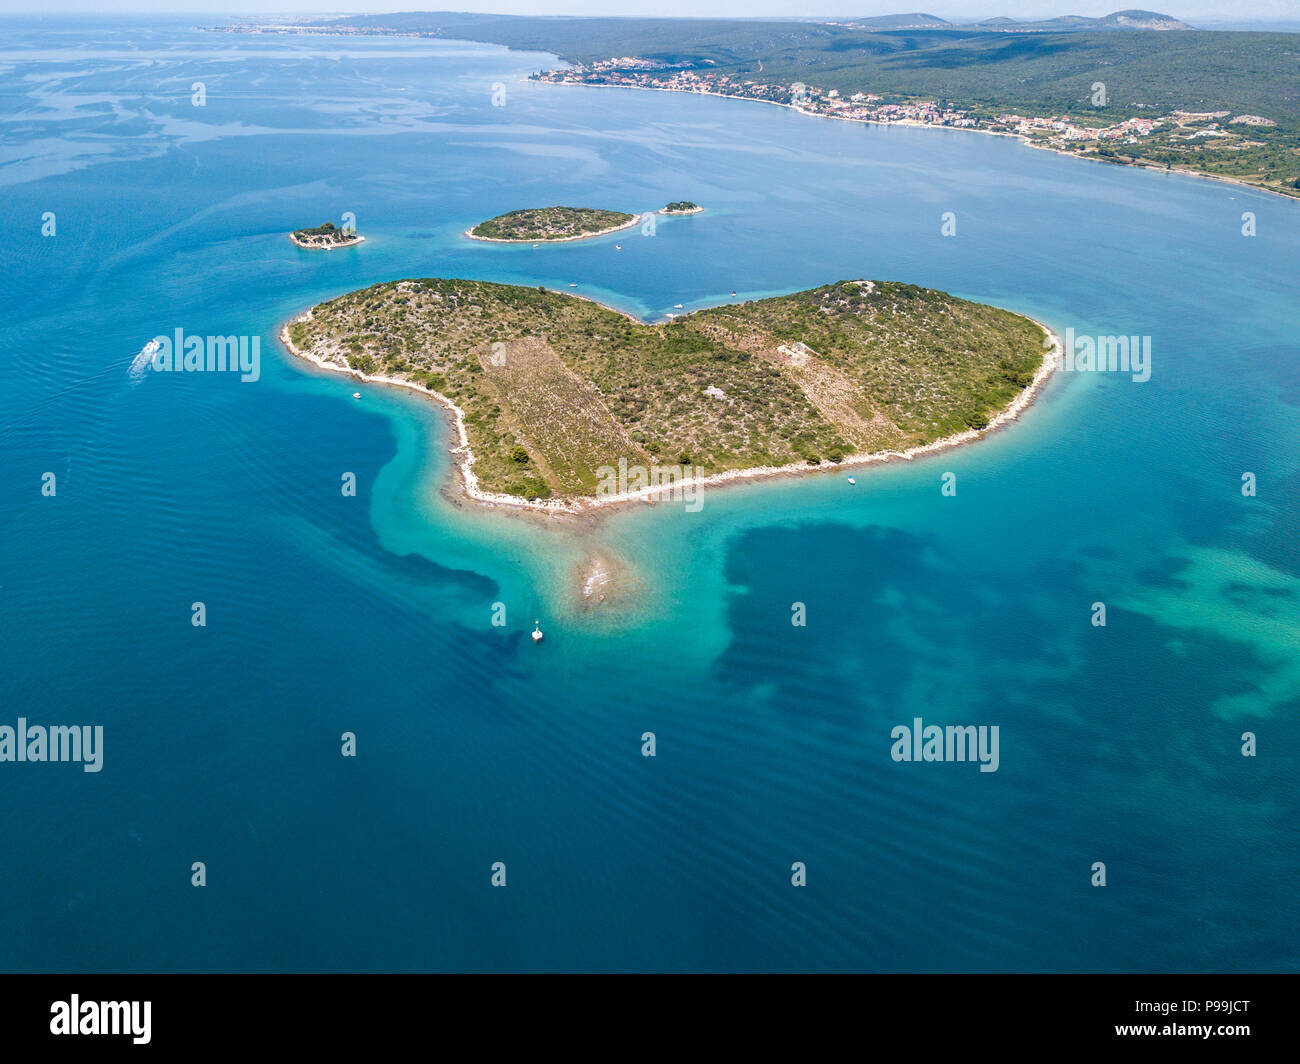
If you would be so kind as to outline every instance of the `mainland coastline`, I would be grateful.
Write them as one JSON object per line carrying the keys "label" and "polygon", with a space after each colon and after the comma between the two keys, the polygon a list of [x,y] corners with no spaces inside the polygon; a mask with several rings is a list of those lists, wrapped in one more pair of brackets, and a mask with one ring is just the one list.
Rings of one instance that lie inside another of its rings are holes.
{"label": "mainland coastline", "polygon": [[[1168,158],[1168,150],[1151,157],[1115,148],[1131,127],[1143,137],[1156,125],[1166,124],[1165,132],[1190,122],[1203,124],[1239,112],[1228,124],[1257,132],[1285,125],[1282,116],[1267,117],[1272,89],[1262,83],[1249,86],[1253,97],[1239,102],[1230,98],[1174,102],[1165,110],[1132,115],[1105,128],[1091,124],[1068,130],[1070,109],[1046,109],[1041,102],[1023,100],[1013,91],[1002,101],[988,102],[981,93],[959,95],[957,102],[939,88],[911,93],[898,89],[876,88],[871,100],[884,96],[904,101],[895,111],[911,106],[930,106],[938,97],[950,97],[944,106],[953,108],[952,124],[896,115],[883,117],[836,114],[824,108],[771,98],[769,92],[791,91],[796,85],[820,104],[840,94],[839,90],[825,92],[797,83],[786,86],[774,81],[744,82],[760,91],[753,93],[720,90],[712,84],[743,77],[747,70],[737,70],[725,74],[711,69],[715,59],[706,57],[701,64],[681,66],[680,73],[695,81],[689,85],[641,84],[626,80],[578,80],[580,76],[625,77],[677,69],[672,63],[653,58],[563,59],[562,40],[540,47],[564,64],[534,73],[523,79],[553,84],[571,84],[685,93],[783,106],[807,115],[880,126],[897,125],[1013,137],[1032,148],[1047,150],[1068,157],[1207,179],[1268,193],[1287,199],[1300,199],[1300,179],[1293,170],[1276,181],[1241,173],[1218,172],[1211,166],[1186,165],[1182,160]],[[476,36],[474,28],[467,26],[463,35],[452,36],[415,28],[381,27],[366,29],[326,23],[291,23],[268,30],[247,24],[221,28],[225,32],[260,32],[347,35],[360,32],[386,37],[433,37],[499,44],[518,51],[522,46],[492,35]],[[1261,159],[1260,174],[1267,168],[1269,154],[1300,152],[1285,137],[1263,142],[1247,139],[1233,149],[1252,152]],[[1062,149],[1056,141],[1095,140],[1102,147],[1083,151]],[[1045,139],[1029,128],[1054,124],[1066,134]],[[1181,139],[1226,135],[1215,123]],[[1039,34],[1041,27],[1026,27],[1026,35]],[[1127,57],[1118,56],[1110,61],[1123,67]],[[986,128],[985,121],[1000,124],[1004,128]],[[763,75],[763,63],[759,58],[756,75]],[[1153,105],[1143,102],[1134,106],[1147,109]],[[1122,144],[1138,144],[1138,140],[1128,138]],[[841,27],[847,31],[855,28],[850,22]],[[1187,28],[1162,26],[1149,29]],[[1210,110],[1187,110],[1199,106]]]}
{"label": "mainland coastline", "polygon": [[544,82],[549,85],[596,89],[616,89],[711,97],[741,102],[777,106],[807,117],[887,128],[896,127],[947,131],[953,133],[971,133],[1013,139],[1028,147],[1079,161],[1126,167],[1162,174],[1174,174],[1228,184],[1294,201],[1295,195],[1231,175],[1219,174],[1175,166],[1164,167],[1140,160],[1120,162],[1099,156],[1064,150],[1025,133],[1007,130],[988,129],[975,126],[951,126],[909,118],[880,119],[817,112],[794,103],[699,88],[681,89],[667,87],[613,83],[589,83],[549,79]]}

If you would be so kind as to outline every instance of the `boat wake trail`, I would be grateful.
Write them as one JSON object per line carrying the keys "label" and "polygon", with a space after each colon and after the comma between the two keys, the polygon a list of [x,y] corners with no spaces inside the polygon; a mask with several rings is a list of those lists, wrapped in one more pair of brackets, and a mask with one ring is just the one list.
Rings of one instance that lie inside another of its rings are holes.
{"label": "boat wake trail", "polygon": [[128,371],[128,375],[133,384],[137,384],[144,379],[150,369],[153,356],[159,349],[160,345],[157,339],[151,339],[133,359]]}

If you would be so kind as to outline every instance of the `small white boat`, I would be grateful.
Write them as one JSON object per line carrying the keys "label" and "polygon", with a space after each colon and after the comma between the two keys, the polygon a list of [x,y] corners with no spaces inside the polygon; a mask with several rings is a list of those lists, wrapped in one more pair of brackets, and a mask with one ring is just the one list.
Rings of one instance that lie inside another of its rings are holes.
{"label": "small white boat", "polygon": [[732,291],[731,294],[731,296],[735,297],[737,295],[736,291]]}
{"label": "small white boat", "polygon": [[616,251],[620,251],[622,250],[622,246],[620,244],[616,244]]}
{"label": "small white boat", "polygon": [[847,478],[849,484],[854,485],[856,484],[856,480],[852,475]]}
{"label": "small white boat", "polygon": [[535,249],[539,247],[541,245],[534,243],[532,246],[533,249]]}
{"label": "small white boat", "polygon": [[577,283],[570,283],[569,287],[577,287]]}
{"label": "small white boat", "polygon": [[353,398],[359,400],[361,397],[361,393],[357,392],[353,392]]}
{"label": "small white boat", "polygon": [[544,637],[542,632],[539,626],[539,622],[535,621],[535,627],[532,633],[532,638],[535,643],[542,641]]}
{"label": "small white boat", "polygon": [[674,309],[683,309],[683,305],[679,303],[674,305]]}

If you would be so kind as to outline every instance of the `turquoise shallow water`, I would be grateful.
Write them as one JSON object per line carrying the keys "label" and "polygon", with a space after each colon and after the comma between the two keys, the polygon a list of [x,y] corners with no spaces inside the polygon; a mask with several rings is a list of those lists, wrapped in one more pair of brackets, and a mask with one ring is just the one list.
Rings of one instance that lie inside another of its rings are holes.
{"label": "turquoise shallow water", "polygon": [[[0,968],[8,970],[499,970],[1293,970],[1297,968],[1300,489],[1300,205],[1215,182],[1080,163],[985,135],[827,123],[770,107],[707,98],[527,84],[550,58],[466,43],[224,36],[164,22],[7,22],[0,52],[0,215],[6,235],[0,402],[0,720],[104,725],[104,768],[0,763]],[[310,373],[277,350],[277,324],[321,298],[399,276],[464,276],[577,290],[644,317],[858,276],[905,280],[1009,307],[1075,332],[1151,336],[1153,377],[1060,374],[1021,422],[969,448],[864,471],[714,490],[698,514],[667,506],[614,515],[588,540],[452,508],[444,499],[447,429],[428,402]],[[706,214],[661,222],[655,235],[539,249],[472,245],[459,236],[474,221],[520,205],[566,202],[639,210],[682,197],[707,205]],[[129,375],[144,342],[174,330],[261,337],[261,378]],[[1000,768],[892,762],[890,729],[914,719],[1000,726]],[[575,565],[594,547],[627,561],[641,589],[617,614],[574,614],[566,603]],[[354,212],[366,244],[325,256],[293,249],[284,231]],[[338,755],[343,730],[357,733],[357,758]],[[340,496],[341,471],[357,473],[359,496]],[[508,887],[489,886],[492,861],[507,863]],[[643,731],[656,732],[658,757],[639,756]],[[942,212],[956,211],[958,236],[940,237]],[[1258,734],[1259,756],[1241,757],[1242,732]],[[791,862],[807,863],[808,886],[790,886]],[[1107,887],[1089,885],[1093,861],[1107,863]],[[207,628],[189,624],[195,600],[208,605]],[[1107,602],[1107,627],[1089,624],[1094,601]],[[208,886],[189,885],[196,860],[207,862]],[[1258,496],[1241,496],[1242,472],[1257,474]],[[790,625],[792,602],[806,603],[808,626]]]}

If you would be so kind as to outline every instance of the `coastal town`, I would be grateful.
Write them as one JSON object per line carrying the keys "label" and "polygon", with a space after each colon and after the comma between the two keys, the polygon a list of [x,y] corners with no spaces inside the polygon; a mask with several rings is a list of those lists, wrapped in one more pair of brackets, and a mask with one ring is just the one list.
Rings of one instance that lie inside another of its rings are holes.
{"label": "coastal town", "polygon": [[1154,139],[1191,142],[1221,139],[1229,150],[1263,146],[1242,136],[1248,129],[1272,127],[1277,123],[1263,116],[1247,114],[1231,117],[1229,111],[1199,113],[1179,111],[1157,117],[1131,117],[1108,123],[1089,124],[1075,115],[1024,115],[1007,111],[983,113],[939,100],[860,92],[845,96],[835,89],[825,90],[797,82],[785,86],[707,70],[691,69],[639,57],[616,57],[533,74],[531,79],[550,83],[621,87],[695,93],[766,102],[790,107],[807,114],[850,121],[963,128],[1017,136],[1035,145],[1084,154],[1094,153],[1114,161],[1138,161],[1122,157],[1122,146],[1149,145]]}

